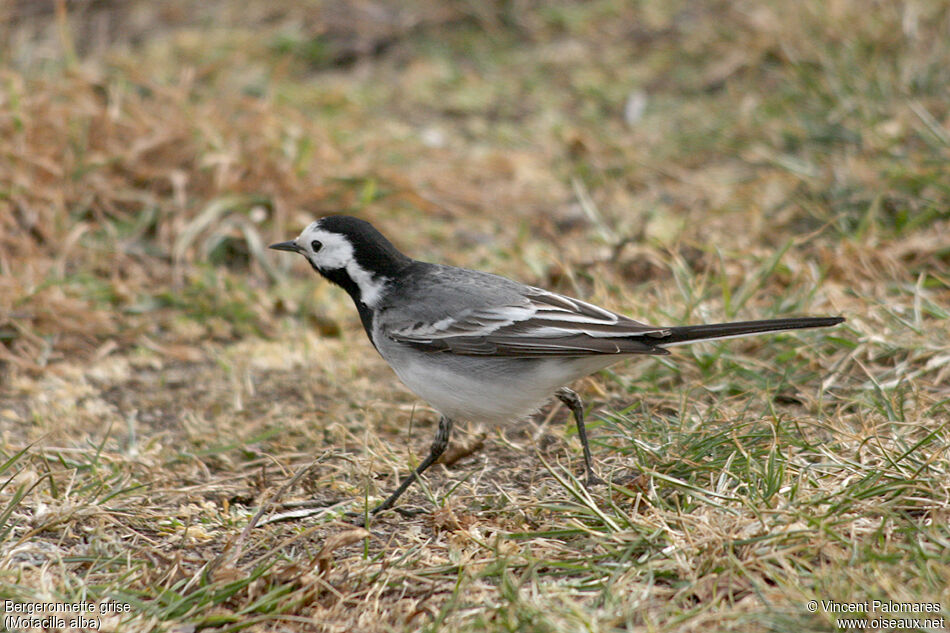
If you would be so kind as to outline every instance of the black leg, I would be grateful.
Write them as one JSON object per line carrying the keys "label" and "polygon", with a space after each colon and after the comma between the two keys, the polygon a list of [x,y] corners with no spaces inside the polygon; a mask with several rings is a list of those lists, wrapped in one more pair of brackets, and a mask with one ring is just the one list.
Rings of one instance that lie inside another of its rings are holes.
{"label": "black leg", "polygon": [[596,484],[601,484],[606,483],[601,478],[594,474],[591,455],[584,420],[584,412],[582,403],[578,394],[569,388],[563,387],[558,390],[555,395],[560,401],[572,411],[582,446],[586,472],[586,484],[588,488]]}
{"label": "black leg", "polygon": [[448,444],[454,421],[442,415],[440,420],[438,430],[427,457],[420,463],[418,467],[403,480],[395,491],[384,501],[370,512],[374,515],[381,511],[391,508],[397,500],[414,481],[442,455]]}

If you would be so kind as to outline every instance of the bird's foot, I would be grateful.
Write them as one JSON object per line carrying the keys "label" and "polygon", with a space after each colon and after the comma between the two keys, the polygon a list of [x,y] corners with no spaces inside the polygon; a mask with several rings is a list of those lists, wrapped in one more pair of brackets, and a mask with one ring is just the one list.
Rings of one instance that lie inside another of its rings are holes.
{"label": "bird's foot", "polygon": [[648,478],[646,474],[639,470],[635,469],[627,473],[612,479],[610,483],[632,489],[646,489]]}
{"label": "bird's foot", "polygon": [[[363,526],[372,520],[377,515],[377,510],[375,509],[368,513],[362,512],[347,512],[343,514],[344,521],[359,526]],[[419,507],[391,507],[386,509],[392,510],[400,515],[404,518],[413,518],[427,512],[426,509]]]}
{"label": "bird's foot", "polygon": [[606,485],[607,483],[605,480],[596,475],[592,472],[588,472],[585,483],[585,488],[590,489],[596,486],[602,485]]}

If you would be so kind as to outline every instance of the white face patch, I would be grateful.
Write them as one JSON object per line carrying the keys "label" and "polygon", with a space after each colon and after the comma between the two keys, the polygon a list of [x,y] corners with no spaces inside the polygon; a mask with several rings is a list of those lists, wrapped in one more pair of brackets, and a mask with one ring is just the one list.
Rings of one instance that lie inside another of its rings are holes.
{"label": "white face patch", "polygon": [[[381,275],[376,275],[360,266],[355,258],[353,245],[344,235],[319,229],[319,222],[313,222],[294,240],[301,252],[319,271],[330,271],[344,269],[360,290],[360,300],[369,307],[375,307],[380,298],[389,279]],[[314,246],[318,247],[315,251]]]}
{"label": "white face patch", "polygon": [[[319,229],[318,223],[314,222],[304,229],[294,241],[302,250],[302,254],[310,260],[313,265],[319,269],[330,270],[345,268],[348,263],[354,260],[353,246],[346,237],[337,233],[333,233]],[[314,242],[318,242],[316,251]]]}

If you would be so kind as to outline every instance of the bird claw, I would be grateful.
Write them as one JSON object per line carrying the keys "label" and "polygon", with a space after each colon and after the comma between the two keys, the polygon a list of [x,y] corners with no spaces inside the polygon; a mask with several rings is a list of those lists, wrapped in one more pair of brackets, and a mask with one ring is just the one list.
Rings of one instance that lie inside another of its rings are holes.
{"label": "bird claw", "polygon": [[585,488],[589,490],[595,486],[606,485],[607,483],[605,480],[596,475],[592,473],[588,473],[585,484]]}
{"label": "bird claw", "polygon": [[[343,514],[344,521],[362,527],[372,520],[376,514],[375,510],[367,514],[363,512],[354,512],[350,511]],[[407,519],[416,517],[427,512],[424,508],[418,507],[391,507],[387,509],[395,512]]]}

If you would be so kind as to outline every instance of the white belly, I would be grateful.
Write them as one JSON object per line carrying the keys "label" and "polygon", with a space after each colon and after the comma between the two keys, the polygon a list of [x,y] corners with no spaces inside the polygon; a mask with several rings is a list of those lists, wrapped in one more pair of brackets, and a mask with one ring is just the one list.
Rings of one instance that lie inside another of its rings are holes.
{"label": "white belly", "polygon": [[569,359],[545,359],[461,357],[442,353],[424,353],[395,346],[380,352],[405,385],[446,417],[497,424],[516,421],[534,412],[560,388],[575,380],[622,360],[622,356],[597,356]]}

